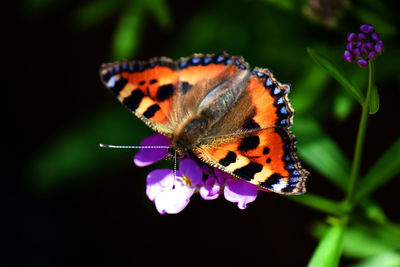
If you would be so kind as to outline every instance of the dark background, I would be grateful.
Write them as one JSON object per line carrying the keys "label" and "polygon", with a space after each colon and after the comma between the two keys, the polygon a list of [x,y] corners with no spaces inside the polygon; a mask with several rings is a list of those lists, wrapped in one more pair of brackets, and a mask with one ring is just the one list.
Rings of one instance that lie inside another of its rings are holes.
{"label": "dark background", "polygon": [[[91,26],[80,26],[76,11],[91,1],[48,1],[41,5],[33,1],[23,1],[17,4],[16,29],[12,35],[13,64],[5,66],[12,69],[11,85],[3,88],[6,111],[3,117],[12,119],[7,130],[4,181],[6,251],[5,266],[175,266],[180,265],[207,266],[306,266],[318,241],[310,234],[313,223],[327,216],[276,194],[260,192],[256,201],[242,211],[222,197],[213,201],[203,201],[199,195],[193,196],[189,205],[178,215],[159,215],[151,201],[145,196],[145,177],[155,166],[138,168],[131,163],[135,151],[117,150],[103,150],[97,147],[98,143],[136,144],[151,132],[122,106],[102,85],[98,76],[98,67],[103,63],[117,59],[118,54],[112,52],[112,41],[123,7]],[[168,1],[167,5],[171,21],[164,26],[151,16],[143,18],[137,40],[137,47],[126,56],[133,59],[144,59],[162,55],[177,59],[195,52],[212,53],[225,49],[231,54],[243,56],[251,66],[269,67],[281,82],[291,82],[293,93],[306,68],[317,67],[306,53],[305,47],[318,47],[334,56],[334,60],[360,76],[359,80],[366,79],[365,71],[342,61],[347,32],[358,31],[358,27],[366,21],[353,14],[355,5],[374,11],[372,4],[364,6],[356,1],[353,6],[344,8],[334,28],[311,20],[299,10],[288,11],[267,1],[219,1]],[[385,54],[376,62],[377,82],[381,95],[381,109],[369,121],[362,172],[366,171],[372,164],[399,136],[398,116],[399,90],[399,39],[397,25],[387,35]],[[341,90],[334,80],[328,78],[314,105],[297,116],[316,117],[324,130],[341,148],[351,160],[361,108],[354,104],[345,115],[339,118],[332,112],[336,91]],[[399,179],[394,179],[374,193],[375,201],[380,203],[389,219],[399,222],[398,201]],[[343,199],[343,194],[308,165],[303,164],[312,173],[307,184],[308,191],[338,200]],[[388,12],[385,20],[392,25],[396,15]],[[392,2],[386,2],[384,11],[394,9]],[[307,5],[307,1],[295,1],[298,8]],[[345,259],[342,264],[353,262]]]}

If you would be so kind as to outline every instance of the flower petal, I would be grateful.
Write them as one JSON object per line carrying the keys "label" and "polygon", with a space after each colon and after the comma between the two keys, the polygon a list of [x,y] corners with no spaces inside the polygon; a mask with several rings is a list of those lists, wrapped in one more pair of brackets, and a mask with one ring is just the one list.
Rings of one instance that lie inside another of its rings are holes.
{"label": "flower petal", "polygon": [[346,50],[345,49],[344,55],[344,59],[348,62],[352,62],[354,60],[354,56],[352,55],[350,51]]}
{"label": "flower petal", "polygon": [[[168,152],[168,148],[141,148],[138,153],[134,157],[134,164],[140,167],[147,166],[156,162],[162,159],[166,156]],[[168,146],[171,144],[166,137],[160,134],[154,134],[143,139],[140,144],[142,146]]]}
{"label": "flower petal", "polygon": [[368,61],[364,59],[359,59],[358,58],[357,63],[360,67],[366,67],[368,65]]}
{"label": "flower petal", "polygon": [[175,187],[173,188],[166,189],[161,192],[156,196],[155,200],[156,210],[161,214],[169,213],[167,214],[176,214],[183,210],[186,207],[190,200],[190,198],[193,194],[195,190],[194,188],[191,188],[184,185],[179,180],[175,180]]}
{"label": "flower petal", "polygon": [[197,162],[189,158],[184,158],[179,161],[179,170],[181,174],[186,176],[190,179],[193,186],[198,185],[202,182],[202,171],[200,167]]}
{"label": "flower petal", "polygon": [[347,39],[350,43],[351,42],[355,39],[357,35],[354,33],[350,33],[347,35]]}
{"label": "flower petal", "polygon": [[172,188],[173,186],[174,180],[173,171],[169,169],[156,169],[151,172],[147,175],[146,194],[152,202],[153,201],[154,201],[157,195],[163,191],[168,188]]}
{"label": "flower petal", "polygon": [[226,184],[224,190],[224,195],[227,200],[233,202],[238,203],[238,207],[241,209],[245,209],[246,208],[246,204],[251,202],[255,200],[257,196],[257,187],[254,185],[244,181],[240,179],[226,179]]}
{"label": "flower petal", "polygon": [[372,33],[374,30],[373,26],[369,24],[365,24],[360,26],[360,30],[364,33]]}
{"label": "flower petal", "polygon": [[211,175],[210,175],[204,183],[199,189],[199,192],[202,198],[206,200],[212,200],[218,198],[221,192],[221,185],[218,181],[215,176]]}

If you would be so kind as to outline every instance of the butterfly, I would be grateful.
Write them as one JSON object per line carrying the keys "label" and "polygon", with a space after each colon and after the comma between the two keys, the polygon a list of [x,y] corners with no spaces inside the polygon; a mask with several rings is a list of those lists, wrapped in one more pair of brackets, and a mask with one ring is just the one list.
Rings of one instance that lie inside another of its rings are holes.
{"label": "butterfly", "polygon": [[197,54],[174,61],[165,57],[156,57],[146,61],[130,61],[124,60],[112,63],[103,64],[99,71],[102,82],[121,102],[146,124],[155,131],[166,136],[171,143],[169,151],[181,156],[189,152],[205,163],[260,187],[282,194],[300,194],[305,192],[305,182],[309,172],[302,168],[296,153],[296,138],[289,129],[292,124],[294,112],[288,99],[289,86],[280,84],[268,69],[255,68],[251,72],[248,64],[241,56],[231,56],[224,51],[216,54]]}

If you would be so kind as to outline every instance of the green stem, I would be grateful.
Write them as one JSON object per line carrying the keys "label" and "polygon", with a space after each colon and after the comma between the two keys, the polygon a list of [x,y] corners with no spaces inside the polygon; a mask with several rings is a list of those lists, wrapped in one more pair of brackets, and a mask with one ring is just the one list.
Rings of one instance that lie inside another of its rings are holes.
{"label": "green stem", "polygon": [[374,82],[374,66],[372,61],[369,61],[369,79],[367,93],[366,98],[362,106],[362,112],[358,132],[355,149],[353,160],[352,168],[346,198],[343,202],[349,207],[349,211],[353,209],[354,203],[354,192],[360,170],[362,155],[365,136],[367,125],[369,111],[370,101],[370,96],[371,92]]}

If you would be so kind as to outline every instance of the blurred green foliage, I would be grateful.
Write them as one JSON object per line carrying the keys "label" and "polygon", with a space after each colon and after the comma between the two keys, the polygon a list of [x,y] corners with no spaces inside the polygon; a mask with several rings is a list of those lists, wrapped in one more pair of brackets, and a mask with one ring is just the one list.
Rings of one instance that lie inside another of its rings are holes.
{"label": "blurred green foliage", "polygon": [[[172,33],[174,38],[163,40],[155,35],[152,41],[160,45],[157,52],[175,59],[196,52],[208,53],[226,50],[231,54],[242,55],[252,66],[269,67],[279,81],[290,83],[292,88],[290,96],[296,114],[293,130],[297,136],[299,157],[310,166],[312,173],[318,173],[343,191],[347,188],[351,165],[346,155],[330,135],[325,132],[320,124],[327,118],[344,121],[364,100],[367,73],[353,65],[345,63],[342,59],[347,31],[358,31],[358,26],[365,23],[373,23],[388,49],[377,61],[376,80],[380,92],[388,89],[380,86],[386,77],[397,76],[400,71],[398,62],[400,47],[392,42],[398,34],[395,24],[398,14],[379,0],[357,1],[350,3],[345,1],[322,1],[332,9],[324,10],[324,5],[317,8],[312,5],[317,1],[295,0],[225,1],[207,2],[184,18],[184,23],[178,26],[176,22],[182,14],[171,12],[172,3],[161,0],[119,1],[94,0],[76,8],[71,15],[72,24],[81,30],[86,30],[112,18],[116,19],[115,31],[109,38],[111,50],[109,56],[110,61],[123,58],[141,58],[141,51],[146,45],[143,41],[144,31],[153,31],[147,25],[157,25],[157,31]],[[321,241],[310,261],[309,266],[338,266],[342,248],[344,256],[357,259],[359,263],[353,266],[400,266],[400,241],[399,226],[387,220],[379,203],[375,203],[371,193],[398,175],[400,170],[400,139],[396,140],[360,180],[356,195],[364,211],[355,214],[348,227],[337,221],[329,219],[324,223],[318,223],[311,231]],[[85,115],[75,126],[68,129],[33,158],[26,170],[32,178],[32,183],[41,188],[49,188],[69,179],[86,176],[94,170],[103,171],[109,166],[119,166],[123,153],[134,153],[103,151],[98,147],[98,143],[136,144],[151,131],[120,106],[116,105],[104,112]],[[309,207],[340,218],[348,209],[340,203],[314,194],[290,198]],[[29,0],[25,3],[38,14],[46,13],[46,9],[59,4],[55,1],[43,1]],[[371,113],[378,113],[379,101],[378,87],[374,86],[371,92]],[[324,11],[325,18],[331,16],[338,22],[330,24],[318,19]],[[312,20],[305,10],[316,13]],[[327,4],[338,3],[332,7]]]}

